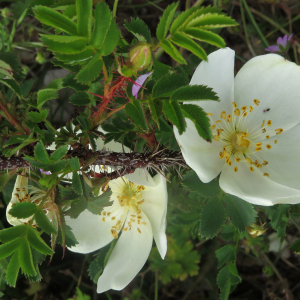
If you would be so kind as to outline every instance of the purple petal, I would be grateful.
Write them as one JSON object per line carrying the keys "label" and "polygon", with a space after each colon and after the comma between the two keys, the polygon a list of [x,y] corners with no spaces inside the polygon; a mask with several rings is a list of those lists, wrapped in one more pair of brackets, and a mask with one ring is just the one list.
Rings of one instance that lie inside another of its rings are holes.
{"label": "purple petal", "polygon": [[278,45],[274,45],[270,46],[264,50],[271,52],[281,52],[281,51]]}
{"label": "purple petal", "polygon": [[[284,47],[282,48],[286,48],[287,43],[287,39],[288,39],[287,35],[283,35],[285,36],[282,38],[278,38],[277,42],[278,46],[280,44]],[[279,39],[281,39],[280,43],[279,41],[278,43]]]}
{"label": "purple petal", "polygon": [[137,96],[140,89],[145,81],[152,73],[151,71],[151,73],[147,73],[140,76],[139,75],[138,79],[134,82],[137,83],[132,86],[132,95],[136,97],[134,98],[137,99]]}
{"label": "purple petal", "polygon": [[288,41],[290,41],[291,37],[292,39],[293,33],[288,37]]}
{"label": "purple petal", "polygon": [[48,175],[52,174],[48,171],[44,171],[41,169],[40,168],[41,173]]}

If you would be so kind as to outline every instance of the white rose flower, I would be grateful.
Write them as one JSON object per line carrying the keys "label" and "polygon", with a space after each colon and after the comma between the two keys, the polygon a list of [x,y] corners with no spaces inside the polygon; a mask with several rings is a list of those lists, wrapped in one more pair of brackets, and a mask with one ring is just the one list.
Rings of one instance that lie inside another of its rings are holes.
{"label": "white rose flower", "polygon": [[204,183],[209,182],[221,173],[219,182],[220,186],[225,192],[239,197],[251,203],[259,205],[271,205],[279,203],[287,203],[291,204],[300,203],[300,186],[299,181],[300,157],[299,153],[300,147],[300,67],[276,54],[269,54],[255,57],[246,63],[234,79],[234,51],[226,47],[214,52],[208,56],[208,62],[202,61],[194,73],[190,85],[202,84],[212,88],[218,95],[221,101],[194,101],[189,103],[202,107],[209,116],[214,139],[211,144],[199,136],[193,123],[187,118],[187,129],[181,136],[174,127],[175,134],[186,162],[197,174]]}
{"label": "white rose flower", "polygon": [[[66,224],[70,226],[79,244],[70,248],[71,251],[82,253],[90,253],[105,246],[117,238],[119,238],[108,260],[103,272],[98,281],[97,288],[97,292],[101,293],[110,289],[121,290],[129,284],[144,265],[148,257],[152,247],[153,239],[154,238],[161,257],[164,258],[167,250],[167,243],[165,231],[166,227],[167,197],[166,179],[158,173],[153,179],[149,173],[138,168],[134,173],[127,176],[110,181],[109,186],[112,192],[110,200],[113,202],[112,206],[104,208],[101,215],[96,215],[86,210],[81,213],[77,219],[72,219],[66,216]],[[120,144],[111,142],[106,146],[115,151],[121,151],[122,145]],[[98,148],[101,149],[101,139],[98,142]]]}

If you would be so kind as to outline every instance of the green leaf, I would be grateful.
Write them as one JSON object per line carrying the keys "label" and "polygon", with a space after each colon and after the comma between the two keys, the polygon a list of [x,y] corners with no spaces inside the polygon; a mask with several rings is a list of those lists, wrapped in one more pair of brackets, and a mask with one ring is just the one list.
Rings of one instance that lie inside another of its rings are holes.
{"label": "green leaf", "polygon": [[105,41],[101,49],[101,54],[104,56],[106,56],[112,53],[116,47],[119,41],[120,37],[120,33],[118,29],[118,25],[112,19],[111,24],[111,25],[107,33]]}
{"label": "green leaf", "polygon": [[110,30],[112,22],[113,22],[112,15],[108,6],[108,5],[103,2],[100,2],[96,7],[94,14],[95,19],[95,23],[90,42],[94,47],[99,49],[103,48]]}
{"label": "green leaf", "polygon": [[62,160],[61,160],[57,162],[52,165],[53,169],[53,172],[57,173],[62,172],[62,171],[65,167],[66,166],[68,161],[64,159]]}
{"label": "green leaf", "polygon": [[221,269],[217,277],[217,283],[221,291],[220,300],[228,300],[229,294],[230,294],[231,286],[235,285],[241,282],[242,281],[240,277],[235,275],[236,272],[231,271],[235,268],[236,269],[235,265],[234,264],[230,264]]}
{"label": "green leaf", "polygon": [[93,283],[97,283],[98,279],[103,271],[105,266],[112,251],[118,239],[115,239],[109,244],[100,249],[96,257],[92,262],[90,265],[88,270],[90,278],[95,282]]}
{"label": "green leaf", "polygon": [[40,109],[41,109],[43,105],[46,101],[58,98],[58,93],[56,89],[50,89],[46,88],[46,89],[39,90],[37,93],[37,108]]}
{"label": "green leaf", "polygon": [[29,120],[35,123],[38,123],[46,121],[47,116],[49,111],[47,110],[42,110],[39,112],[34,111],[28,112],[28,114]]}
{"label": "green leaf", "polygon": [[208,87],[204,85],[187,85],[189,86],[184,86],[179,88],[175,90],[170,99],[173,101],[174,100],[181,102],[188,101],[212,100],[218,101],[219,99],[217,95],[213,90],[213,89]]}
{"label": "green leaf", "polygon": [[80,178],[77,172],[75,171],[73,171],[72,186],[74,190],[77,194],[82,195],[83,193],[82,185],[80,179]]}
{"label": "green leaf", "polygon": [[76,36],[78,35],[76,23],[72,21],[67,17],[52,9],[44,6],[39,5],[34,7],[33,10],[37,19],[38,19],[44,24],[48,25],[66,32],[70,34],[71,35]]}
{"label": "green leaf", "polygon": [[216,256],[218,260],[218,265],[217,267],[219,268],[223,266],[223,264],[235,261],[236,259],[236,252],[235,248],[231,245],[225,245],[217,250],[216,252]]}
{"label": "green leaf", "polygon": [[221,48],[224,48],[226,45],[225,41],[219,35],[212,32],[211,32],[197,28],[188,28],[184,30],[184,31],[187,36],[193,39],[194,39],[214,45]]}
{"label": "green leaf", "polygon": [[172,24],[170,31],[170,32],[173,36],[174,34],[178,29],[180,27],[181,27],[191,14],[192,15],[198,8],[196,7],[192,7],[192,8],[187,10],[183,12],[176,18]]}
{"label": "green leaf", "polygon": [[217,199],[211,199],[206,203],[201,212],[201,225],[200,232],[201,236],[208,238],[211,238],[215,236],[221,228],[225,221],[226,221],[226,217],[224,207],[221,199],[215,198]]}
{"label": "green leaf", "polygon": [[300,238],[298,238],[290,247],[291,250],[297,253],[300,253]]}
{"label": "green leaf", "polygon": [[174,74],[167,74],[160,78],[156,83],[153,88],[153,98],[163,97],[167,97],[172,95],[172,93],[180,87],[188,85],[188,81],[186,77],[180,74],[172,73]]}
{"label": "green leaf", "polygon": [[[80,52],[76,54],[63,54],[58,52],[54,52],[55,58],[64,62],[68,64],[84,64],[90,59],[94,56],[94,51],[92,47],[91,46],[87,46]],[[76,76],[76,74],[72,74],[75,76]]]}
{"label": "green leaf", "polygon": [[131,17],[131,18],[130,22],[126,22],[126,19],[124,25],[126,29],[132,33],[139,41],[146,42],[150,44],[151,42],[151,33],[148,27],[143,20],[142,20],[138,18],[135,19]]}
{"label": "green leaf", "polygon": [[30,163],[31,167],[39,168],[41,169],[45,169],[49,167],[49,164],[42,163],[35,160],[30,157],[25,155],[24,160],[28,161]]}
{"label": "green leaf", "polygon": [[30,246],[27,240],[25,239],[24,238],[21,244],[20,244],[18,252],[19,252],[19,261],[21,268],[25,275],[33,276],[37,274],[36,273],[33,262],[31,248],[30,250]]}
{"label": "green leaf", "polygon": [[[82,37],[70,36],[54,36],[57,37],[62,37],[67,39],[61,41],[58,39],[49,38],[48,39],[49,35],[42,35],[40,39],[41,39],[48,48],[48,50],[50,50],[53,52],[57,52],[63,54],[76,54],[80,52],[85,48],[87,43],[86,39]],[[64,41],[66,40],[70,40],[68,42]]]}
{"label": "green leaf", "polygon": [[22,91],[19,85],[15,80],[11,79],[2,79],[1,81],[0,79],[0,83],[1,83],[7,86],[8,87],[17,94],[19,98],[23,98]]}
{"label": "green leaf", "polygon": [[163,104],[164,103],[160,100],[154,99],[154,101],[150,95],[147,100],[148,100],[149,107],[152,115],[153,120],[155,121],[159,129],[160,129],[160,127],[159,118],[162,112]]}
{"label": "green leaf", "polygon": [[99,76],[102,71],[103,61],[99,52],[87,63],[89,64],[85,65],[77,75],[75,78],[80,82],[84,84],[89,84],[95,79]]}
{"label": "green leaf", "polygon": [[71,205],[70,209],[69,209],[63,213],[66,213],[64,214],[71,217],[72,218],[77,218],[80,213],[84,211],[87,207],[87,202],[85,198],[84,197],[80,197],[79,199],[72,202]]}
{"label": "green leaf", "polygon": [[16,239],[7,243],[0,245],[0,260],[5,258],[9,256],[16,251],[19,247],[23,239],[24,238],[20,237]]}
{"label": "green leaf", "polygon": [[147,130],[148,129],[144,114],[141,104],[139,100],[134,100],[134,101],[127,104],[125,108],[126,115],[130,118],[131,118],[134,123],[138,126],[142,128],[143,130]]}
{"label": "green leaf", "polygon": [[165,39],[165,38],[173,20],[174,15],[179,3],[179,1],[168,6],[160,20],[160,21],[158,25],[156,33],[158,40],[162,40]]}
{"label": "green leaf", "polygon": [[46,164],[51,163],[49,156],[45,148],[45,147],[42,142],[38,142],[40,143],[37,143],[34,149],[35,158],[39,161]]}
{"label": "green leaf", "polygon": [[59,147],[56,151],[55,151],[51,154],[50,158],[51,162],[56,162],[60,160],[64,157],[68,150],[68,145],[67,145]]}
{"label": "green leaf", "polygon": [[201,59],[207,61],[207,57],[206,53],[203,48],[191,39],[186,35],[184,33],[176,32],[175,34],[171,36],[170,41],[176,44],[180,47],[181,47],[190,51]]}
{"label": "green leaf", "polygon": [[194,123],[198,133],[202,138],[208,142],[211,142],[213,137],[210,127],[210,121],[206,113],[207,112],[204,112],[202,108],[196,105],[191,104],[187,104],[185,105],[180,105],[181,109],[183,112],[184,117],[188,118],[189,119]]}
{"label": "green leaf", "polygon": [[89,202],[88,200],[87,208],[91,213],[101,215],[101,213],[104,207],[112,205],[112,202],[110,202],[110,198],[112,193],[111,191],[107,191],[101,195],[97,197],[89,197]]}
{"label": "green leaf", "polygon": [[76,92],[78,93],[74,93],[69,99],[71,100],[69,102],[77,106],[83,106],[87,105],[91,103],[91,101],[87,93],[85,92]]}
{"label": "green leaf", "polygon": [[177,128],[179,132],[179,134],[181,134],[185,131],[186,127],[186,123],[184,119],[183,114],[181,110],[180,105],[175,101],[170,101],[166,99],[165,101],[164,99],[163,110],[163,111],[167,119],[174,124]]}
{"label": "green leaf", "polygon": [[9,212],[13,217],[20,218],[27,218],[31,216],[36,212],[37,208],[36,204],[29,202],[20,202],[22,203],[17,203],[11,208]]}
{"label": "green leaf", "polygon": [[78,82],[75,79],[76,74],[70,74],[66,76],[63,81],[63,87],[69,87],[73,89],[78,92],[81,91],[85,91],[89,89],[89,85],[84,85]]}
{"label": "green leaf", "polygon": [[252,205],[249,203],[235,196],[228,194],[224,194],[224,196],[223,200],[225,204],[225,209],[227,214],[230,218],[233,225],[239,232],[243,232],[245,229],[245,227],[253,223],[257,214]]}
{"label": "green leaf", "polygon": [[18,81],[23,78],[25,77],[23,73],[23,70],[19,61],[19,55],[18,57],[15,53],[7,52],[1,52],[1,61],[3,61],[11,67],[13,71],[13,76],[16,81]]}
{"label": "green leaf", "polygon": [[12,80],[13,76],[13,71],[10,65],[5,62],[1,60],[0,61],[0,73],[11,78]]}
{"label": "green leaf", "polygon": [[[46,176],[42,178],[40,178],[39,183],[41,185],[46,188],[50,188],[52,186],[56,184],[57,178],[57,174],[53,173],[55,174],[51,174]],[[47,171],[52,169],[52,165],[49,165],[51,166],[47,168],[43,168],[44,171]]]}
{"label": "green leaf", "polygon": [[192,18],[192,19],[186,26],[187,28],[194,27],[201,27],[201,29],[211,29],[220,28],[239,25],[235,21],[228,16],[222,15],[215,13],[212,14],[210,13],[203,15],[202,13],[200,16]]}
{"label": "green leaf", "polygon": [[268,208],[269,212],[269,217],[271,221],[271,225],[273,228],[273,229],[277,231],[279,229],[283,222],[283,218],[287,218],[289,209],[290,209],[290,205],[286,204],[279,204]]}
{"label": "green leaf", "polygon": [[40,207],[39,206],[34,216],[37,224],[40,228],[48,234],[57,234],[56,230],[50,222],[48,218]]}
{"label": "green leaf", "polygon": [[89,128],[89,124],[87,118],[87,116],[83,114],[81,114],[76,118],[80,125],[81,125],[81,129],[84,131],[87,131]]}
{"label": "green leaf", "polygon": [[156,81],[157,81],[163,76],[169,73],[171,67],[162,63],[157,60],[154,59],[153,62],[154,70],[152,74],[152,78]]}
{"label": "green leaf", "polygon": [[75,171],[76,171],[80,169],[80,165],[78,157],[73,157],[69,160],[69,164],[71,168]]}
{"label": "green leaf", "polygon": [[163,40],[160,45],[161,45],[162,49],[173,58],[173,59],[181,64],[187,64],[185,60],[175,46],[168,40]]}
{"label": "green leaf", "polygon": [[19,271],[20,268],[19,255],[17,250],[11,258],[8,265],[6,273],[6,280],[7,284],[13,287],[15,287]]}
{"label": "green leaf", "polygon": [[50,255],[55,252],[44,242],[44,241],[40,236],[36,230],[31,227],[28,228],[27,237],[29,242],[33,248],[42,253],[46,255]]}
{"label": "green leaf", "polygon": [[65,245],[63,245],[62,240],[62,235],[61,230],[59,230],[57,240],[58,243],[64,246],[68,247],[72,247],[78,244],[78,242],[74,235],[70,226],[66,225],[65,226]]}
{"label": "green leaf", "polygon": [[90,38],[91,32],[91,27],[92,11],[92,7],[93,3],[92,0],[76,0],[77,21],[77,30],[80,36],[82,36],[88,39]]}
{"label": "green leaf", "polygon": [[24,225],[17,225],[19,226],[11,227],[6,229],[2,229],[0,232],[0,238],[1,242],[6,243],[11,241],[25,234],[27,230],[28,226]]}

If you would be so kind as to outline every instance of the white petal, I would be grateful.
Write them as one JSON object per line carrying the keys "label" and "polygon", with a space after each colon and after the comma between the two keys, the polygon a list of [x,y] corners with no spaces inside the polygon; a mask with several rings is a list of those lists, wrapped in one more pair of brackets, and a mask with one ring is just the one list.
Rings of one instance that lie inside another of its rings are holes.
{"label": "white petal", "polygon": [[159,252],[162,258],[164,259],[167,249],[167,240],[165,232],[166,228],[167,199],[168,200],[166,181],[162,175],[158,174],[153,178],[156,186],[152,188],[147,187],[142,193],[143,199],[146,201],[139,206],[147,216],[151,224],[154,238]]}
{"label": "white petal", "polygon": [[[113,221],[108,217],[105,218],[105,222],[102,220],[103,216],[101,215],[95,215],[86,210],[79,215],[77,219],[72,219],[68,216],[65,218],[66,224],[70,226],[75,236],[79,243],[76,246],[69,248],[71,251],[81,253],[89,253],[94,251],[103,247],[109,243],[114,239],[110,231],[111,229],[116,223],[117,218]],[[119,211],[120,218],[122,219],[122,215],[123,211]],[[109,207],[105,210],[107,210],[111,207]],[[125,215],[123,219],[124,220]]]}
{"label": "white petal", "polygon": [[[299,153],[300,145],[300,125],[296,125],[296,126],[286,131],[279,135],[275,135],[268,140],[264,140],[263,149],[262,151],[257,152],[257,157],[261,158],[261,161],[268,161],[267,165],[262,167],[261,171],[269,174],[269,178],[274,181],[285,186],[299,190],[300,190],[299,178],[300,162],[300,157]],[[272,148],[268,150],[264,145],[268,144],[272,146]],[[274,140],[277,140],[277,144],[274,143]]]}
{"label": "white petal", "polygon": [[201,181],[206,183],[210,181],[216,177],[221,171],[224,164],[224,160],[219,159],[219,152],[222,151],[223,144],[214,140],[210,143],[200,137],[196,129],[194,124],[188,119],[186,119],[187,127],[186,131],[181,135],[179,135],[177,128],[174,127],[175,136],[181,148],[181,151],[186,162],[197,174]]}
{"label": "white petal", "polygon": [[217,93],[221,101],[220,102],[214,101],[198,101],[200,102],[193,101],[189,104],[196,104],[203,108],[207,112],[214,114],[214,120],[220,119],[220,114],[224,109],[226,112],[232,110],[232,105],[234,93],[234,56],[235,52],[229,48],[224,49],[220,49],[208,55],[208,61],[202,61],[196,70],[191,80],[190,85],[206,85],[211,88],[213,88],[213,91]]}
{"label": "white petal", "polygon": [[[299,104],[300,84],[300,67],[293,63],[286,60],[282,57],[276,54],[266,54],[268,55],[258,56],[246,63],[238,73],[235,79],[235,101],[239,106],[250,105],[254,106],[254,110],[248,114],[245,124],[245,128],[255,126],[262,124],[263,120],[267,121],[272,120],[272,125],[266,129],[273,130],[280,128],[286,130],[294,126],[299,123],[300,106]],[[258,99],[260,103],[258,107],[252,104],[254,99]],[[274,131],[269,134],[270,136],[275,133]],[[268,109],[270,111],[263,112]]]}
{"label": "white petal", "polygon": [[121,290],[129,284],[144,265],[148,257],[152,247],[153,237],[150,223],[146,215],[142,211],[141,215],[148,225],[143,225],[140,227],[141,233],[137,232],[137,222],[132,223],[132,227],[131,231],[123,231],[110,256],[103,272],[98,281],[97,288],[97,292],[100,293],[104,292],[110,289]]}
{"label": "white petal", "polygon": [[150,186],[154,187],[155,185],[155,184],[152,177],[151,176],[148,172],[142,169],[137,169],[131,174],[129,174],[125,175],[126,178],[134,183],[138,185]]}
{"label": "white petal", "polygon": [[291,204],[300,203],[300,191],[276,183],[269,178],[263,175],[260,169],[255,168],[254,172],[249,171],[249,163],[238,163],[238,172],[234,172],[233,167],[225,164],[220,177],[220,186],[225,192],[239,197],[253,204],[267,206],[282,203]]}

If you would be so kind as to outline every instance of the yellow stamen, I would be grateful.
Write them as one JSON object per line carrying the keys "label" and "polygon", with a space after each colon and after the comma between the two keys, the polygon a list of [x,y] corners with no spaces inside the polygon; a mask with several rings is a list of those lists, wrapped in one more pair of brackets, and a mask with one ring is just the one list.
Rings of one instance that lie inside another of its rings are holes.
{"label": "yellow stamen", "polygon": [[268,126],[271,126],[272,123],[271,120],[268,120],[267,123]]}
{"label": "yellow stamen", "polygon": [[247,106],[243,106],[241,107],[241,111],[245,112],[243,111],[247,110]]}
{"label": "yellow stamen", "polygon": [[254,99],[253,101],[255,105],[259,106],[260,101],[258,99]]}
{"label": "yellow stamen", "polygon": [[240,111],[237,107],[234,111],[234,113],[236,116],[240,116]]}
{"label": "yellow stamen", "polygon": [[265,137],[268,139],[271,137],[268,135]]}
{"label": "yellow stamen", "polygon": [[268,177],[270,175],[268,173],[264,173],[263,175]]}
{"label": "yellow stamen", "polygon": [[238,105],[234,102],[232,102],[232,103],[235,109],[237,106]]}
{"label": "yellow stamen", "polygon": [[274,140],[274,143],[277,144],[277,140]]}
{"label": "yellow stamen", "polygon": [[275,129],[277,135],[282,133],[283,131],[283,129],[281,128],[277,129]]}
{"label": "yellow stamen", "polygon": [[254,172],[254,168],[252,167],[253,166],[249,167],[249,170],[252,172]]}
{"label": "yellow stamen", "polygon": [[226,118],[226,112],[224,111],[222,111],[220,115],[220,118],[225,120]]}
{"label": "yellow stamen", "polygon": [[236,166],[234,169],[235,172],[238,172],[238,168]]}
{"label": "yellow stamen", "polygon": [[227,121],[229,124],[232,120],[232,117],[233,116],[229,115],[227,117]]}
{"label": "yellow stamen", "polygon": [[266,147],[269,149],[273,148],[270,146],[272,145],[267,144]]}
{"label": "yellow stamen", "polygon": [[261,126],[262,129],[264,127],[265,121],[264,119]]}

